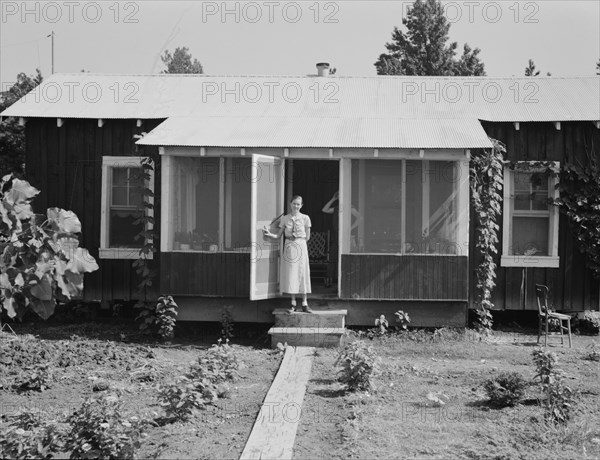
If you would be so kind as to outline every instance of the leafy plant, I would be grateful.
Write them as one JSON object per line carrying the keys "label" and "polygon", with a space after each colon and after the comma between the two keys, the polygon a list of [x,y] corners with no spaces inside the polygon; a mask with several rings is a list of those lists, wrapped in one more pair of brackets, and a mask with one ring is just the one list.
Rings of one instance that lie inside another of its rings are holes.
{"label": "leafy plant", "polygon": [[142,438],[146,435],[143,431],[143,423],[135,416],[127,418],[122,414],[121,404],[116,396],[103,396],[96,398],[87,398],[79,409],[74,412],[68,419],[71,429],[67,437],[66,449],[71,452],[71,458],[134,458],[135,451],[140,447]]}
{"label": "leafy plant", "polygon": [[596,335],[600,333],[600,312],[594,311],[586,310],[582,318],[578,321],[578,325],[580,332],[585,332],[591,334],[596,334]]}
{"label": "leafy plant", "polygon": [[229,381],[236,381],[239,377],[238,371],[241,365],[240,361],[227,341],[223,344],[219,338],[218,344],[211,347],[204,356],[201,356],[193,367],[192,374],[195,378],[202,379],[206,379],[212,383],[217,384]]}
{"label": "leafy plant", "polygon": [[234,327],[234,322],[230,307],[226,307],[222,309],[221,320],[221,338],[226,341],[234,337],[233,333]]}
{"label": "leafy plant", "polygon": [[590,350],[584,358],[593,361],[600,361],[600,347],[597,342],[594,342],[588,346]]}
{"label": "leafy plant", "polygon": [[504,372],[487,380],[484,384],[484,388],[489,398],[492,405],[499,407],[514,406],[522,397],[528,384],[521,374],[514,372]]}
{"label": "leafy plant", "polygon": [[493,320],[491,312],[494,306],[491,297],[495,285],[496,271],[496,264],[493,259],[497,251],[499,225],[496,223],[501,211],[503,180],[503,155],[506,151],[504,144],[492,138],[493,147],[490,152],[486,150],[472,156],[470,164],[471,188],[471,201],[475,211],[476,228],[476,247],[479,252],[480,260],[476,270],[477,315],[480,329],[487,331],[491,330]]}
{"label": "leafy plant", "polygon": [[173,338],[176,321],[176,317],[178,313],[178,306],[171,296],[167,295],[161,295],[155,307],[146,302],[138,302],[135,307],[141,311],[136,318],[136,321],[139,321],[139,329],[144,332],[150,334],[156,333],[165,341]]}
{"label": "leafy plant", "polygon": [[581,252],[586,254],[588,267],[593,271],[595,278],[600,279],[600,162],[596,153],[587,153],[587,164],[580,164],[567,163],[563,165],[560,171],[558,188],[559,192],[559,198],[553,201],[568,218],[570,226],[577,241]]}
{"label": "leafy plant", "polygon": [[186,376],[181,376],[173,383],[163,385],[159,388],[158,397],[160,404],[165,410],[167,417],[181,421],[187,421],[193,413],[194,409],[202,409],[205,405],[205,399],[202,393],[202,389],[198,387],[195,382]]}
{"label": "leafy plant", "polygon": [[375,325],[377,329],[377,333],[381,335],[385,335],[386,334],[389,327],[389,324],[387,320],[384,315],[381,315],[380,317],[375,320]]}
{"label": "leafy plant", "polygon": [[546,421],[566,424],[570,417],[575,400],[574,393],[571,388],[565,385],[563,381],[564,373],[556,367],[557,363],[557,359],[556,355],[541,348],[537,348],[533,353],[533,360],[536,367],[536,373],[535,377],[539,382],[542,392],[545,397],[543,404]]}
{"label": "leafy plant", "polygon": [[[132,264],[138,278],[137,293],[137,301],[134,307],[141,311],[136,319],[142,319],[140,330],[148,332],[152,332],[151,326],[157,324],[155,313],[155,308],[150,300],[152,286],[157,275],[157,271],[153,266],[153,255],[156,251],[154,244],[156,233],[154,229],[150,229],[154,224],[154,219],[148,212],[154,208],[153,198],[155,194],[146,185],[151,179],[154,168],[154,160],[150,157],[142,157],[140,164],[140,180],[136,180],[137,190],[142,198],[139,210],[143,211],[140,218],[135,221],[134,225],[141,225],[141,231],[133,238],[143,242],[139,252],[139,256]],[[144,136],[135,135],[139,138]]]}
{"label": "leafy plant", "polygon": [[175,328],[178,306],[171,296],[165,295],[159,297],[156,309],[156,319],[158,327],[158,335],[164,340],[171,340],[174,336],[174,328]]}
{"label": "leafy plant", "polygon": [[411,320],[408,314],[401,310],[398,310],[395,314],[395,319],[397,326],[398,327],[403,330],[407,330],[409,324]]}
{"label": "leafy plant", "polygon": [[51,367],[49,363],[41,363],[24,370],[21,374],[19,379],[14,386],[18,391],[37,391],[41,392],[50,387],[50,383],[52,379]]}
{"label": "leafy plant", "polygon": [[354,341],[343,348],[340,352],[335,363],[336,366],[341,366],[341,370],[338,373],[340,382],[346,385],[348,391],[354,391],[361,390],[368,391],[373,389],[372,378],[376,370],[377,356],[370,346],[363,341]]}
{"label": "leafy plant", "polygon": [[24,459],[29,458],[51,458],[58,452],[62,452],[65,440],[64,434],[55,423],[41,421],[42,414],[39,410],[29,409],[25,409],[7,423],[0,432],[0,455],[4,458]]}
{"label": "leafy plant", "polygon": [[78,234],[81,230],[81,223],[73,212],[57,208],[49,208],[45,216],[34,214],[30,201],[40,193],[26,181],[7,175],[0,182],[0,284],[0,301],[3,309],[9,317],[22,316],[29,307],[42,318],[46,319],[53,314],[58,297],[69,299],[80,294],[83,288],[83,277],[85,272],[93,272],[99,268],[94,258],[84,249],[79,247]]}

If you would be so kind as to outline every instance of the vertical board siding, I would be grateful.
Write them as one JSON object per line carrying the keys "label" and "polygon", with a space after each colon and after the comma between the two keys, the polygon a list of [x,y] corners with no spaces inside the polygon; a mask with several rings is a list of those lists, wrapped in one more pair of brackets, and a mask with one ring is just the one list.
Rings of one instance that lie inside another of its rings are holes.
{"label": "vertical board siding", "polygon": [[[599,281],[593,278],[592,273],[586,266],[586,256],[581,253],[566,216],[561,214],[559,220],[559,251],[560,263],[559,268],[527,268],[525,274],[522,267],[500,267],[502,234],[500,234],[499,254],[494,258],[498,268],[495,288],[492,299],[497,309],[525,310],[537,310],[534,285],[539,283],[549,285],[549,304],[559,310],[570,311],[580,311],[586,309],[598,309],[600,304],[599,294]],[[510,161],[559,161],[561,165],[567,162],[586,164],[588,154],[599,156],[600,132],[591,122],[561,122],[561,130],[556,130],[553,123],[520,123],[520,130],[516,131],[511,123],[481,122],[488,135],[504,143],[507,150],[506,159]],[[471,268],[471,306],[474,307],[476,282],[475,273],[478,257],[475,247],[474,222],[472,222],[470,244]]]}
{"label": "vertical board siding", "polygon": [[[142,127],[137,128],[135,120],[106,120],[102,128],[97,127],[97,119],[65,119],[62,127],[56,127],[56,118],[29,118],[26,127],[26,179],[41,192],[33,203],[36,212],[44,214],[48,207],[57,207],[74,211],[81,221],[82,231],[80,238],[81,246],[87,248],[96,259],[100,269],[93,273],[85,275],[83,299],[111,301],[115,299],[130,300],[136,297],[138,280],[131,260],[99,260],[98,251],[100,243],[101,177],[102,156],[142,156],[157,153],[157,148],[149,147],[136,148],[133,136],[152,129],[163,120],[145,120]],[[155,167],[155,204],[154,215],[156,222],[160,222],[160,161]],[[158,257],[152,264],[158,270]]]}
{"label": "vertical board siding", "polygon": [[461,256],[430,256],[408,255],[404,256],[390,255],[373,255],[343,254],[342,259],[342,299],[379,299],[402,300],[468,300],[469,286],[468,258]]}
{"label": "vertical board siding", "polygon": [[167,292],[171,295],[200,296],[215,296],[248,298],[250,287],[250,254],[244,253],[160,253],[162,274],[161,279],[161,292]]}

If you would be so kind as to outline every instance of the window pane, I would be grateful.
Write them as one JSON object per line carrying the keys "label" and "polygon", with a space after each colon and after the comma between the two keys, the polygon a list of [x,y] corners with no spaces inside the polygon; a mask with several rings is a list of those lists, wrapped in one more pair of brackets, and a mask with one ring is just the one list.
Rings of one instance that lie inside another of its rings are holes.
{"label": "window pane", "polygon": [[520,255],[533,251],[535,255],[548,255],[549,217],[527,217],[515,216],[513,219],[513,238],[512,242],[513,250],[512,254]]}
{"label": "window pane", "polygon": [[115,186],[120,186],[125,187],[127,184],[127,169],[129,168],[123,168],[113,167],[112,170],[112,185]]}
{"label": "window pane", "polygon": [[251,180],[253,176],[250,158],[226,158],[225,164],[225,250],[250,250],[250,224],[251,202]]}
{"label": "window pane", "polygon": [[112,205],[117,206],[127,206],[128,202],[127,201],[127,186],[112,186]]}
{"label": "window pane", "polygon": [[139,234],[143,229],[143,223],[134,224],[134,222],[143,216],[143,210],[134,210],[110,209],[109,236],[109,247],[122,247],[131,248],[140,247],[144,244],[142,238],[135,240],[135,236]]}
{"label": "window pane", "polygon": [[173,239],[173,249],[216,250],[219,240],[219,158],[173,158],[173,188],[170,215],[174,230]]}
{"label": "window pane", "polygon": [[514,210],[548,210],[548,177],[544,173],[534,172],[515,172],[514,177],[515,196],[514,201]]}

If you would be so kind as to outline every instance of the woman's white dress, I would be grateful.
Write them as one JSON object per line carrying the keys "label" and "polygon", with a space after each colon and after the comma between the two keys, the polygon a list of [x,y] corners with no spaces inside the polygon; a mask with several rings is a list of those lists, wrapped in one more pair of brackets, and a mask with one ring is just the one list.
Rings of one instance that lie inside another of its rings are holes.
{"label": "woman's white dress", "polygon": [[284,228],[284,232],[285,240],[283,253],[281,259],[280,284],[280,289],[281,293],[298,294],[311,293],[310,270],[305,227],[311,227],[311,221],[309,216],[304,214],[298,213],[295,217],[290,214],[283,216],[279,224],[279,228]]}

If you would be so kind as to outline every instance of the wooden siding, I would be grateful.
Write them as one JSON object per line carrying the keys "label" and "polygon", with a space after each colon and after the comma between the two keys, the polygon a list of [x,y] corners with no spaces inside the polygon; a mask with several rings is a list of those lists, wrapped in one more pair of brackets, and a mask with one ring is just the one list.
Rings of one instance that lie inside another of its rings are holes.
{"label": "wooden siding", "polygon": [[167,292],[172,295],[240,297],[248,298],[250,290],[250,253],[175,253],[161,253],[161,292]]}
{"label": "wooden siding", "polygon": [[[103,128],[97,127],[97,119],[65,119],[62,127],[57,127],[56,118],[28,118],[26,126],[26,179],[42,192],[33,202],[35,211],[42,214],[49,207],[59,207],[74,211],[82,223],[81,245],[89,250],[99,263],[100,270],[85,276],[83,300],[100,300],[109,301],[115,299],[129,300],[136,294],[137,284],[135,272],[131,267],[133,260],[99,260],[98,251],[100,242],[101,180],[102,156],[142,156],[151,155],[158,159],[158,149],[153,147],[135,147],[134,135],[150,131],[163,120],[145,120],[139,129],[135,120],[104,120]],[[160,191],[160,159],[155,166],[155,191]],[[158,192],[155,202],[154,215],[156,222],[160,222],[160,196]],[[152,263],[158,269],[158,259]]]}
{"label": "wooden siding", "polygon": [[[593,278],[591,270],[586,268],[586,255],[580,252],[576,240],[572,234],[567,217],[561,214],[559,220],[559,251],[560,263],[559,268],[540,268],[500,267],[500,252],[495,259],[498,267],[496,285],[492,299],[496,308],[515,310],[537,310],[534,287],[535,283],[549,285],[549,304],[558,310],[577,311],[600,308],[599,282]],[[580,162],[586,165],[588,153],[596,156],[600,155],[600,131],[590,122],[561,122],[561,130],[556,130],[552,123],[520,123],[520,130],[516,131],[512,123],[503,123],[481,122],[490,137],[500,140],[506,145],[508,161],[559,161],[562,165],[566,162]],[[470,242],[471,268],[471,306],[474,306],[475,295],[473,289],[476,283],[474,271],[479,261],[474,246],[475,239],[474,225],[471,225]],[[502,240],[502,233],[500,233],[500,248]]]}
{"label": "wooden siding", "polygon": [[391,255],[342,255],[342,298],[347,299],[444,300],[468,300],[468,257],[458,256],[407,255],[403,256]]}

